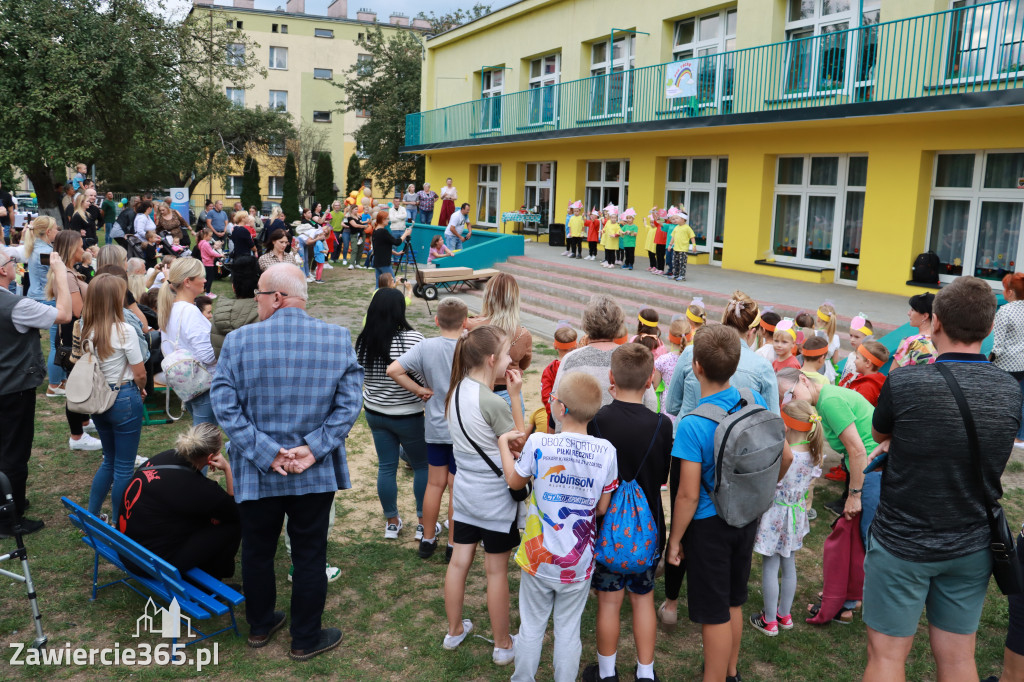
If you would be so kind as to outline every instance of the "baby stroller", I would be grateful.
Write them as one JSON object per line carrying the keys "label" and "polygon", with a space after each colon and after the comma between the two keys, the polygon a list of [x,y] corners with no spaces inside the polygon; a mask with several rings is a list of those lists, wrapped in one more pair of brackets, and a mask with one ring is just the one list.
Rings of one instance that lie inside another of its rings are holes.
{"label": "baby stroller", "polygon": [[0,555],[0,562],[8,560],[20,560],[24,575],[0,569],[0,575],[10,578],[18,582],[25,583],[35,628],[36,636],[29,648],[39,650],[47,644],[48,639],[44,634],[41,623],[41,616],[38,606],[36,591],[31,576],[26,548],[24,544],[20,518],[17,514],[10,482],[6,475],[0,472],[0,523],[7,523],[11,524],[16,545],[16,549],[12,552]]}

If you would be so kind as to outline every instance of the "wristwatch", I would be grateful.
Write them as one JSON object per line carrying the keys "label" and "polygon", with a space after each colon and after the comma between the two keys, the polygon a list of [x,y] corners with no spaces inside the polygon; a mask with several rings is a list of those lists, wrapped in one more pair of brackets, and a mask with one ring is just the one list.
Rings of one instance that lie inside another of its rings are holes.
{"label": "wristwatch", "polygon": [[862,493],[862,489],[852,488],[849,491],[850,494],[860,494]]}

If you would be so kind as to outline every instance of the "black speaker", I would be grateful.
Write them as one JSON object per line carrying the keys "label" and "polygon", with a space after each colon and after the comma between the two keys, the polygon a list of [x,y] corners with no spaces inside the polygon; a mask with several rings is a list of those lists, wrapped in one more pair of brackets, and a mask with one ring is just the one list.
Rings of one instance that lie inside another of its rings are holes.
{"label": "black speaker", "polygon": [[565,247],[565,224],[556,223],[552,223],[548,225],[549,246],[558,247]]}

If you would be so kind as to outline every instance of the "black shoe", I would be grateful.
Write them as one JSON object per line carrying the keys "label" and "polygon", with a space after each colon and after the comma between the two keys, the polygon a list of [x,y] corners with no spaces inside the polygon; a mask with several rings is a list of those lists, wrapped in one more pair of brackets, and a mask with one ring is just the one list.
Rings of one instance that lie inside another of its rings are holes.
{"label": "black shoe", "polygon": [[843,515],[845,504],[842,499],[838,499],[828,503],[826,503],[823,505],[827,510],[831,512],[837,516]]}
{"label": "black shoe", "polygon": [[[45,523],[40,520],[29,519],[22,517],[18,523],[20,524],[20,534],[24,536],[37,532],[45,527]],[[15,537],[14,524],[6,523],[8,524],[0,524],[0,539],[5,539]]]}
{"label": "black shoe", "polygon": [[653,682],[661,682],[655,671],[653,678],[640,678],[638,674],[638,665],[634,670],[634,675],[636,682],[640,682],[640,680],[649,680],[653,679]]}
{"label": "black shoe", "polygon": [[29,509],[30,507],[30,502],[31,501],[26,498],[24,502],[23,510],[22,511],[23,513]]}
{"label": "black shoe", "polygon": [[616,669],[613,676],[601,678],[599,675],[599,666],[596,662],[587,666],[584,670],[582,676],[582,682],[618,682],[619,680],[618,674]]}
{"label": "black shoe", "polygon": [[335,648],[341,644],[342,640],[342,633],[340,629],[334,628],[329,628],[321,630],[319,642],[311,648],[307,649],[290,649],[289,656],[292,660],[301,661],[309,660],[320,654]]}
{"label": "black shoe", "polygon": [[437,538],[435,537],[433,541],[421,540],[420,543],[418,553],[420,558],[425,559],[429,559],[435,552],[437,544]]}
{"label": "black shoe", "polygon": [[453,551],[453,546],[447,544],[445,554],[445,562],[446,564],[450,563]]}
{"label": "black shoe", "polygon": [[727,682],[742,682],[742,678],[738,670],[736,676],[727,676],[726,681]]}
{"label": "black shoe", "polygon": [[248,646],[252,648],[261,648],[269,644],[272,639],[274,634],[284,626],[286,621],[286,614],[281,611],[273,611],[274,623],[268,633],[261,635],[256,635],[250,634],[247,640]]}

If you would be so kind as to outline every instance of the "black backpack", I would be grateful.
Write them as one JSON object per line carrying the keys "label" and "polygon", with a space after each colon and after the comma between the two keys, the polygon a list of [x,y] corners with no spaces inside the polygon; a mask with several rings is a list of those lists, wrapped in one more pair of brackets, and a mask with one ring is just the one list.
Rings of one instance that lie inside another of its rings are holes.
{"label": "black backpack", "polygon": [[940,259],[934,251],[928,251],[917,256],[912,267],[912,281],[916,283],[929,284],[937,284],[940,267]]}

